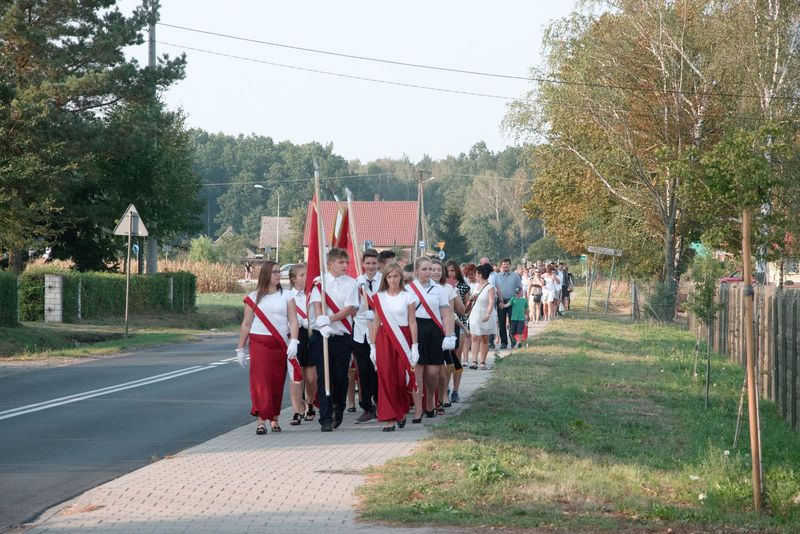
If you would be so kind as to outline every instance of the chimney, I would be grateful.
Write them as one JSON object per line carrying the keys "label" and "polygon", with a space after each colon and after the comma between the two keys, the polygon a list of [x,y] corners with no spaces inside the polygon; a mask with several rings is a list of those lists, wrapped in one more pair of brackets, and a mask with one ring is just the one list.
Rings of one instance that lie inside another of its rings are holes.
{"label": "chimney", "polygon": [[380,194],[377,194],[377,192],[374,196],[374,202],[375,200],[377,202],[381,200]]}

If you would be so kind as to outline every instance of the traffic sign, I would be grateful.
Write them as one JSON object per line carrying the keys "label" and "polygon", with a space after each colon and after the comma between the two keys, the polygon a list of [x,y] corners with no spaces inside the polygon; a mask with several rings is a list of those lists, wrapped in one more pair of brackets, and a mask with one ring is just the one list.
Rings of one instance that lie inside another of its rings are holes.
{"label": "traffic sign", "polygon": [[365,240],[364,245],[365,250],[373,248],[373,241],[371,240]]}
{"label": "traffic sign", "polygon": [[424,241],[419,241],[419,248],[422,249],[426,248],[426,242]]}
{"label": "traffic sign", "polygon": [[438,256],[440,260],[444,260],[446,256],[446,255],[443,249],[438,252]]}
{"label": "traffic sign", "polygon": [[114,231],[114,235],[128,235],[136,237],[148,237],[148,232],[134,205],[130,204],[121,218]]}
{"label": "traffic sign", "polygon": [[598,254],[611,256],[616,257],[622,257],[622,250],[604,247],[592,246],[587,247],[588,252]]}

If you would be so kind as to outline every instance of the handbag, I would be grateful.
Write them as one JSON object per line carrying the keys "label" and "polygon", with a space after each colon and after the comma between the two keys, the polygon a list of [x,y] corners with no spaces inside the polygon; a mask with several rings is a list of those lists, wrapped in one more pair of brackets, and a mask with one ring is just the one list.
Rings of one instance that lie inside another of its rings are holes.
{"label": "handbag", "polygon": [[465,309],[464,316],[469,320],[470,315],[475,303],[482,292],[489,284],[487,283],[476,295],[472,296],[467,304]]}

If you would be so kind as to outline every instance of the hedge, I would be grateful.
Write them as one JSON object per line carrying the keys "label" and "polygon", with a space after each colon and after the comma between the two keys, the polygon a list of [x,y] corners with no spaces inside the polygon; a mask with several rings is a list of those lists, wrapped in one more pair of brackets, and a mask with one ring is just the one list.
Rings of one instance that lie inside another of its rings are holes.
{"label": "hedge", "polygon": [[[65,272],[45,268],[27,271],[20,276],[20,319],[24,321],[41,321],[44,317],[44,274],[58,274],[63,276],[63,321],[72,323],[78,319],[78,300],[80,296],[80,314],[82,319],[104,317],[123,316],[125,308],[125,292],[126,278],[124,274],[90,272],[80,273],[71,271]],[[190,273],[161,273],[154,275],[132,275],[131,280],[129,310],[131,314],[144,314],[156,312],[171,312],[182,313],[194,311],[196,300],[196,277]],[[170,305],[169,293],[170,279],[173,280],[173,301]]]}
{"label": "hedge", "polygon": [[18,294],[17,282],[17,278],[14,274],[6,272],[0,272],[0,326],[17,326],[17,320]]}

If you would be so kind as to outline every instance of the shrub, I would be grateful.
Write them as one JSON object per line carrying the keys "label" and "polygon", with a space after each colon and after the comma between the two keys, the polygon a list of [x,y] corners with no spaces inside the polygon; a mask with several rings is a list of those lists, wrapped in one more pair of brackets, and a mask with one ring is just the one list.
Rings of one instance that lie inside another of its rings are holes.
{"label": "shrub", "polygon": [[675,285],[671,283],[658,282],[655,286],[653,291],[646,300],[646,310],[648,315],[657,321],[664,322],[670,322],[674,319],[677,300],[677,291]]}
{"label": "shrub", "polygon": [[199,236],[199,237],[192,239],[190,243],[189,260],[193,262],[204,262],[211,263],[217,261],[217,252],[214,247],[211,238],[207,236]]}
{"label": "shrub", "polygon": [[15,326],[18,324],[17,319],[18,295],[17,282],[17,278],[14,274],[6,272],[0,272],[0,326]]}

